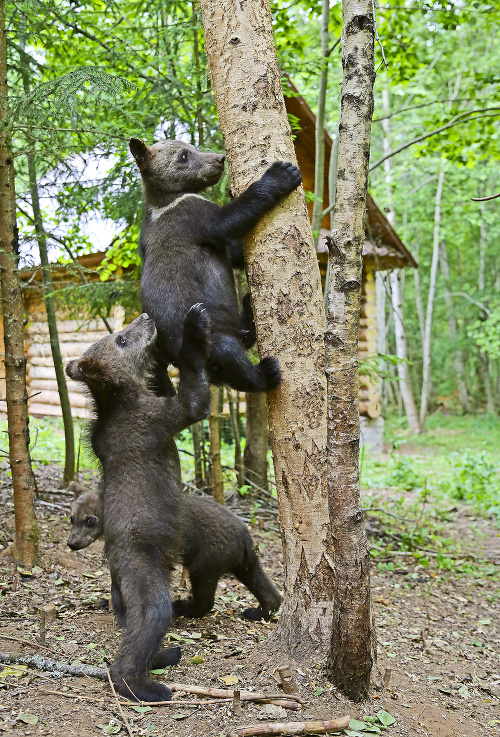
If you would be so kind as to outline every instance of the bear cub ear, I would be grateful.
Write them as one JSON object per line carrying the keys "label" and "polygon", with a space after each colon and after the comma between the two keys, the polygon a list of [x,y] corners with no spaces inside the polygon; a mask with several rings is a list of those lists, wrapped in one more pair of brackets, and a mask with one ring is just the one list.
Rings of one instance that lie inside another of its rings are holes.
{"label": "bear cub ear", "polygon": [[139,167],[143,166],[146,162],[150,154],[148,147],[142,140],[135,138],[131,138],[129,142],[129,147],[132,154],[135,160]]}
{"label": "bear cub ear", "polygon": [[85,358],[77,359],[70,362],[66,367],[66,374],[72,379],[76,381],[99,384],[108,383],[113,383],[105,365],[95,358],[89,357]]}
{"label": "bear cub ear", "polygon": [[68,489],[73,492],[73,500],[75,500],[79,498],[82,494],[86,492],[86,489],[77,482],[73,481],[69,483]]}

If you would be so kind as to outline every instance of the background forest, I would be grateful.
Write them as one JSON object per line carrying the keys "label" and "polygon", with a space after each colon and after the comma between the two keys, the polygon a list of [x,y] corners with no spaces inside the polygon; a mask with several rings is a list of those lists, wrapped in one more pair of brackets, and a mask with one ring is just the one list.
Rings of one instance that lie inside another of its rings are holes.
{"label": "background forest", "polygon": [[[499,374],[500,268],[496,257],[499,234],[498,199],[477,204],[470,199],[494,193],[498,187],[498,84],[499,52],[494,3],[421,2],[382,6],[378,13],[378,32],[389,64],[386,70],[379,50],[369,189],[419,263],[420,269],[400,276],[411,388],[418,404],[421,392],[426,331],[430,333],[430,377],[426,392],[432,409],[443,403],[448,409],[495,412],[500,404]],[[37,256],[26,152],[35,155],[39,194],[51,261],[88,252],[108,249],[101,271],[102,285],[83,288],[65,297],[92,311],[109,310],[114,302],[138,299],[130,284],[105,284],[111,274],[124,267],[141,268],[137,250],[141,213],[139,178],[126,146],[130,134],[149,140],[177,136],[211,150],[223,149],[206,69],[200,14],[194,2],[70,3],[32,2],[20,14],[18,5],[8,6],[9,85],[23,264],[33,263]],[[316,113],[323,58],[321,50],[321,5],[301,2],[273,3],[274,30],[282,71],[288,75]],[[334,137],[339,113],[340,54],[341,6],[337,4],[330,9],[328,75],[324,125]],[[385,339],[379,347],[381,354],[396,354],[389,279],[385,277]],[[385,382],[385,403],[401,404],[399,381]],[[210,196],[225,200],[226,180]],[[436,197],[442,213],[436,236]]]}
{"label": "background forest", "polygon": [[[489,198],[500,191],[500,57],[497,1],[386,0],[376,8],[375,95],[368,190],[420,267],[376,274],[378,355],[360,362],[360,372],[380,385],[386,436],[382,455],[361,448],[362,513],[370,540],[372,587],[378,642],[378,664],[385,688],[355,708],[332,687],[320,662],[293,670],[304,700],[299,717],[330,719],[333,708],[356,716],[347,734],[439,734],[446,737],[497,733],[500,683],[497,636],[500,493],[500,198]],[[138,249],[142,212],[140,177],[127,145],[131,135],[149,142],[176,137],[209,151],[224,151],[207,64],[200,7],[195,0],[82,0],[33,0],[0,2],[5,9],[8,101],[3,151],[12,146],[22,288],[41,291],[33,266],[42,265],[47,322],[51,324],[50,301],[91,334],[88,319],[101,318],[113,324],[116,305],[125,308],[126,322],[141,311],[139,293],[141,261]],[[117,637],[110,613],[99,608],[109,588],[100,541],[83,552],[67,552],[71,494],[66,485],[73,476],[94,490],[99,486],[97,465],[85,444],[85,422],[72,418],[68,401],[65,419],[30,417],[31,453],[36,480],[28,490],[33,552],[19,564],[0,557],[1,634],[17,651],[0,661],[13,664],[23,647],[43,648],[82,667],[111,663]],[[252,403],[230,390],[213,388],[210,419],[178,435],[184,492],[208,493],[233,507],[250,529],[266,569],[286,594],[290,564],[282,555],[277,497],[262,394]],[[205,707],[179,696],[180,712],[127,704],[126,718],[97,681],[87,679],[86,698],[73,681],[61,691],[43,691],[34,670],[14,670],[0,671],[0,686],[11,700],[0,727],[10,734],[21,721],[29,734],[115,734],[126,728],[129,734],[219,735],[239,718],[232,704]],[[184,661],[174,675],[181,681],[276,691],[268,637],[277,622],[244,622],[237,612],[251,595],[236,581],[221,582],[213,611],[202,621],[179,619],[166,637],[183,645]],[[338,144],[342,71],[342,2],[277,1],[270,4],[285,96],[289,78],[333,139]],[[16,483],[6,461],[0,465],[0,504],[6,520],[0,539],[4,553],[17,534]],[[252,422],[266,463],[256,483],[249,481],[245,470]],[[305,193],[314,206],[313,233],[317,239],[322,216],[322,173],[316,170],[316,190]],[[46,277],[59,271],[48,264],[62,264],[73,277],[72,286],[54,289]],[[261,704],[246,704],[243,717],[282,719],[288,712],[265,712]],[[206,195],[221,205],[230,198],[228,173]],[[104,252],[97,278],[76,257]],[[177,575],[173,586],[181,596],[186,582]],[[11,448],[16,435],[1,422]],[[52,353],[54,364],[63,367],[63,356]],[[324,582],[316,587],[329,601]],[[293,134],[299,122],[289,115]]]}

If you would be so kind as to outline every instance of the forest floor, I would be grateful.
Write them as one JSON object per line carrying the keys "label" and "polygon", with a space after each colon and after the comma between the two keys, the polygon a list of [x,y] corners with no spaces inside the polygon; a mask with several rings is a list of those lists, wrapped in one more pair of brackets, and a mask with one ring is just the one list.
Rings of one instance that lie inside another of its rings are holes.
{"label": "forest floor", "polygon": [[[482,515],[466,500],[454,500],[444,491],[435,494],[421,475],[421,460],[449,454],[448,447],[432,453],[412,444],[396,461],[389,442],[387,455],[364,461],[374,485],[363,492],[373,558],[372,583],[378,642],[378,668],[390,680],[383,690],[372,689],[370,699],[362,705],[347,702],[324,678],[321,662],[311,668],[291,666],[305,705],[294,711],[271,705],[243,703],[243,716],[234,716],[231,702],[196,707],[182,703],[198,698],[183,692],[174,693],[175,707],[122,706],[131,734],[188,737],[219,737],[240,726],[278,721],[328,720],[348,714],[359,723],[351,725],[351,734],[368,735],[385,731],[380,720],[362,721],[384,711],[395,720],[385,732],[390,736],[467,737],[500,734],[500,530],[491,515]],[[41,529],[41,561],[32,571],[23,571],[7,558],[0,559],[0,651],[15,654],[37,654],[71,663],[100,665],[111,662],[120,638],[111,614],[102,608],[101,600],[109,595],[109,577],[99,541],[80,553],[67,549],[69,498],[60,483],[60,464],[40,464],[36,472],[40,491],[37,506]],[[183,655],[179,665],[153,677],[169,682],[274,693],[279,691],[276,668],[281,665],[265,647],[274,623],[249,623],[239,613],[253,602],[250,593],[236,581],[227,578],[220,583],[214,610],[201,620],[177,619],[166,639],[181,644]],[[48,672],[30,667],[0,667],[0,733],[10,735],[55,735],[61,737],[127,733],[126,725],[107,684],[87,677],[52,678]],[[257,509],[245,499],[234,508],[249,522],[266,570],[282,585],[282,555],[273,501]],[[4,470],[0,475],[0,546],[13,538],[13,511],[9,480]],[[45,651],[23,642],[40,644],[40,607],[54,604],[57,617],[46,625]],[[178,591],[179,571],[174,577],[174,594],[188,596],[188,591]],[[391,473],[400,479],[391,486],[382,482]],[[82,474],[86,482],[95,484],[95,471]]]}

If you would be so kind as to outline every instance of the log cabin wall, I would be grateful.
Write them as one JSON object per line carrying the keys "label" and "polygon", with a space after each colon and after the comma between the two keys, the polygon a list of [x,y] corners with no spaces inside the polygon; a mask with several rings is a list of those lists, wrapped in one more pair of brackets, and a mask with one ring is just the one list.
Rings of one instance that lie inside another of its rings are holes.
{"label": "log cabin wall", "polygon": [[[24,299],[27,321],[25,328],[25,352],[27,360],[28,411],[31,416],[61,416],[61,410],[54,367],[51,352],[48,327],[42,295],[36,294]],[[89,346],[109,334],[102,320],[80,321],[70,318],[63,312],[59,310],[57,316],[60,346],[64,364],[75,358],[80,358]],[[67,378],[68,389],[73,418],[89,418],[89,401],[82,385]],[[115,332],[123,327],[124,315],[122,308],[115,308],[111,315],[109,322]]]}

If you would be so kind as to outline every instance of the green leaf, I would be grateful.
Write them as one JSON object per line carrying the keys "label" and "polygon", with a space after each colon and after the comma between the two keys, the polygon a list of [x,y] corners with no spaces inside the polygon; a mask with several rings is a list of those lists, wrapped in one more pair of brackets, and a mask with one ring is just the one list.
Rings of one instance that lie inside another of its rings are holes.
{"label": "green leaf", "polygon": [[100,729],[106,734],[111,735],[119,733],[121,730],[121,726],[119,725],[114,725],[110,724],[106,725],[98,724],[96,726]]}
{"label": "green leaf", "polygon": [[351,719],[349,723],[349,729],[354,730],[364,731],[367,729],[368,725],[363,721],[355,720],[356,719]]}
{"label": "green leaf", "polygon": [[148,706],[130,705],[129,708],[141,714],[148,712],[152,710],[152,707]]}
{"label": "green leaf", "polygon": [[38,722],[38,716],[35,715],[22,713],[20,712],[18,715],[17,719],[27,724],[36,725]]}
{"label": "green leaf", "polygon": [[172,719],[177,720],[181,720],[187,718],[188,714],[186,713],[178,713],[170,715]]}
{"label": "green leaf", "polygon": [[20,665],[14,664],[5,667],[0,673],[0,680],[8,676],[20,677],[25,674],[27,667],[26,665]]}
{"label": "green leaf", "polygon": [[165,668],[161,668],[159,669],[154,669],[149,672],[156,675],[161,675],[165,673],[167,669]]}
{"label": "green leaf", "polygon": [[386,711],[382,710],[379,710],[376,715],[380,722],[385,726],[389,726],[395,723],[396,719]]}
{"label": "green leaf", "polygon": [[197,655],[192,658],[191,658],[190,662],[193,664],[200,664],[204,662],[203,656]]}
{"label": "green leaf", "polygon": [[323,689],[320,687],[314,691],[314,696],[319,696],[323,693]]}

